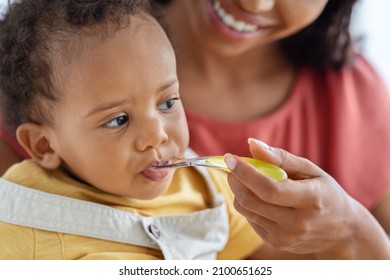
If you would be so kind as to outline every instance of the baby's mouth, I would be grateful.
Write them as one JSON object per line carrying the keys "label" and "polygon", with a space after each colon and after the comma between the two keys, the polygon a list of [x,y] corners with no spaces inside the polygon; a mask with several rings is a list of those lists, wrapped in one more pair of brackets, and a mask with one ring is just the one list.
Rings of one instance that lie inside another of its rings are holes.
{"label": "baby's mouth", "polygon": [[173,162],[171,161],[162,161],[158,162],[155,162],[151,164],[151,165],[141,172],[142,175],[148,179],[154,181],[158,181],[162,180],[168,176],[172,169],[168,168],[161,168],[167,165],[168,165]]}
{"label": "baby's mouth", "polygon": [[156,170],[164,169],[165,166],[168,166],[172,164],[172,163],[171,159],[170,161],[161,161],[152,163],[152,165],[148,168]]}

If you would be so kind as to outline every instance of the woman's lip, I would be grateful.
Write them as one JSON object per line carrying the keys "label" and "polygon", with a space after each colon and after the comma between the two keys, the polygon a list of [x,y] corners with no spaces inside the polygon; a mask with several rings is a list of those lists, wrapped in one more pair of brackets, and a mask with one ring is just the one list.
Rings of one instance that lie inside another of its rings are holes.
{"label": "woman's lip", "polygon": [[220,0],[210,0],[208,1],[213,10],[214,10],[213,6],[215,2],[219,2],[222,8],[229,14],[233,16],[236,20],[240,20],[246,23],[254,25],[258,27],[259,28],[270,28],[270,27],[275,25],[273,21],[271,21],[263,16],[259,17],[261,16],[253,14],[244,11],[231,1],[227,0],[228,1]]}
{"label": "woman's lip", "polygon": [[224,23],[222,21],[218,16],[211,5],[207,5],[207,9],[212,26],[216,29],[217,32],[229,38],[237,41],[250,39],[256,37],[263,30],[259,29],[252,32],[238,32],[234,30],[229,27]]}

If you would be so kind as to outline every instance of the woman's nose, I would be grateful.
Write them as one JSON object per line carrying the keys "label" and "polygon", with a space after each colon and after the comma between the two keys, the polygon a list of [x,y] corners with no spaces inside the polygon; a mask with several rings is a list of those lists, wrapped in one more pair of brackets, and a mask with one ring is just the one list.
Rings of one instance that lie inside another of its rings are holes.
{"label": "woman's nose", "polygon": [[250,13],[256,13],[266,11],[268,11],[274,8],[275,2],[278,0],[238,0],[238,3],[239,1],[241,7],[246,11]]}
{"label": "woman's nose", "polygon": [[136,140],[136,146],[137,150],[141,151],[145,151],[150,149],[154,149],[168,141],[168,135],[161,120],[157,119],[149,119],[144,121],[142,125],[137,126],[138,131],[136,132],[138,136]]}

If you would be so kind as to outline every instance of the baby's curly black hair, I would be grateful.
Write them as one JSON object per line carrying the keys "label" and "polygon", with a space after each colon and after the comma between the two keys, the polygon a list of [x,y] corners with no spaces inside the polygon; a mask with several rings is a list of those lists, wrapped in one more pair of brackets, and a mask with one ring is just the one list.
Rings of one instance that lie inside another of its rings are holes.
{"label": "baby's curly black hair", "polygon": [[[311,24],[297,33],[280,41],[281,48],[287,58],[298,67],[303,66],[307,66],[319,69],[324,69],[327,67],[331,67],[335,69],[339,69],[350,62],[350,56],[353,45],[353,41],[350,32],[350,23],[352,11],[355,4],[358,0],[328,0],[325,9],[317,19]],[[168,5],[174,1],[181,1],[179,0],[149,0],[153,7],[155,13],[163,24],[165,26],[163,11],[164,6]]]}
{"label": "baby's curly black hair", "polygon": [[50,106],[59,99],[54,90],[58,88],[53,71],[55,65],[66,61],[76,49],[68,45],[73,39],[82,38],[86,36],[107,38],[111,34],[129,24],[130,15],[150,12],[148,0],[19,0],[12,3],[0,21],[0,111],[2,115],[3,127],[11,135],[15,135],[16,128],[21,124],[27,122],[33,122],[50,121]]}

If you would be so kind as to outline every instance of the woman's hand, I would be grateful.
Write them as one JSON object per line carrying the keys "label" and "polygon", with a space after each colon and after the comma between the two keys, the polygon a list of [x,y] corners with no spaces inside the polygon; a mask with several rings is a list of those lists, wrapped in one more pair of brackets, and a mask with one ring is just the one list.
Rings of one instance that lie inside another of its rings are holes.
{"label": "woman's hand", "polygon": [[228,176],[228,182],[235,196],[235,206],[238,211],[247,218],[251,225],[262,238],[276,249],[296,254],[314,254],[318,258],[343,259],[390,259],[390,244],[385,232],[372,215],[363,206],[348,195],[332,177],[307,159],[297,157],[284,150],[270,147],[258,140],[250,139],[249,146],[253,157],[272,163],[284,169],[290,178],[279,182],[265,175],[238,157],[231,155],[225,155],[225,161],[231,171]]}

